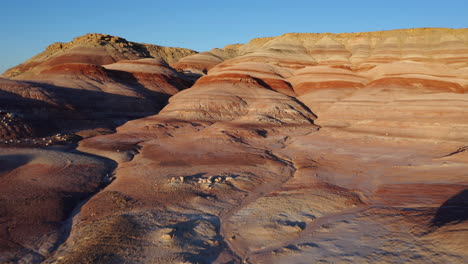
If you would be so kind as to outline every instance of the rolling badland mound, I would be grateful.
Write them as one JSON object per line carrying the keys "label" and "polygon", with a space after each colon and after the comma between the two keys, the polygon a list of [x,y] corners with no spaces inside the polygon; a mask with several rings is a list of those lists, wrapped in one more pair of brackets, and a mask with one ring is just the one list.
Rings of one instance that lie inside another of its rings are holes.
{"label": "rolling badland mound", "polygon": [[65,43],[57,42],[47,47],[45,51],[35,56],[23,63],[6,71],[3,76],[11,78],[23,75],[22,78],[27,78],[49,67],[65,63],[83,63],[100,65],[112,63],[123,60],[132,60],[144,58],[161,58],[167,62],[173,62],[185,56],[197,53],[190,49],[167,47],[149,44],[130,42],[123,38],[104,34],[92,33],[86,35],[74,38],[71,42]]}
{"label": "rolling badland mound", "polygon": [[[0,168],[1,261],[35,263],[331,263],[465,263],[468,258],[467,238],[468,134],[468,29],[421,28],[378,32],[323,34],[292,33],[199,53],[188,50],[133,43],[114,36],[92,34],[77,38],[69,44],[54,44],[43,53],[6,72],[0,80],[0,93],[3,110],[0,136],[16,140],[64,130],[86,135],[77,148],[52,145],[41,149],[22,145],[22,149],[1,145]],[[104,126],[117,129],[115,133],[104,135],[97,130]]]}
{"label": "rolling badland mound", "polygon": [[[64,131],[76,131],[101,127],[112,127],[129,119],[156,113],[166,104],[168,98],[179,91],[189,87],[193,84],[194,78],[172,69],[168,63],[176,61],[184,56],[195,54],[193,50],[129,42],[123,38],[100,34],[87,34],[67,43],[56,43],[51,45],[43,52],[23,63],[6,71],[0,79],[0,85],[6,97],[2,106],[5,112],[12,112],[28,118],[24,121],[32,128],[21,136],[41,137]],[[13,134],[14,129],[4,127],[0,135],[4,139],[16,139],[20,136]]]}

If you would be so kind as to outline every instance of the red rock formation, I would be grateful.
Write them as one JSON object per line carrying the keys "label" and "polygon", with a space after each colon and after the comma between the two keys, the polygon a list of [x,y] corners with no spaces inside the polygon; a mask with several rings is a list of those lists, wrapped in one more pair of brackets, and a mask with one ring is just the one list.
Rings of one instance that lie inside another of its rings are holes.
{"label": "red rock formation", "polygon": [[212,68],[223,61],[223,59],[213,54],[208,52],[203,52],[205,53],[201,53],[185,57],[181,59],[176,63],[172,65],[174,68],[182,70],[205,74]]}
{"label": "red rock formation", "polygon": [[167,62],[172,63],[185,56],[197,53],[188,49],[165,47],[154,45],[129,42],[123,38],[107,35],[93,33],[78,37],[67,43],[55,43],[51,45],[43,52],[32,58],[24,63],[6,71],[3,75],[5,77],[21,79],[29,79],[44,70],[53,66],[66,63],[80,63],[101,65],[113,63],[122,60],[132,60],[144,58],[161,58]]}
{"label": "red rock formation", "polygon": [[[182,57],[196,53],[190,50],[129,42],[121,38],[99,34],[90,34],[76,38],[71,43],[57,43],[49,46],[47,50],[24,63],[5,72],[4,76],[10,77],[10,80],[0,79],[1,90],[19,95],[19,100],[9,100],[5,105],[6,111],[22,113],[26,111],[29,118],[37,121],[47,119],[49,123],[48,128],[40,127],[41,121],[31,123],[27,120],[22,123],[3,125],[1,133],[4,139],[40,137],[65,130],[77,130],[98,127],[110,127],[123,120],[158,112],[166,104],[168,97],[192,85],[194,80],[170,67],[167,62],[174,62]],[[34,101],[33,109],[25,108],[26,100]],[[6,107],[15,101],[19,101],[20,107]],[[34,105],[41,105],[42,111]]]}
{"label": "red rock formation", "polygon": [[[103,91],[107,96],[114,95],[104,106],[123,113],[143,111],[150,106],[126,99],[130,98],[149,98],[148,93],[158,96],[171,95],[169,102],[158,114],[126,122],[115,133],[87,138],[79,142],[78,150],[113,159],[118,163],[114,181],[83,204],[74,217],[69,237],[59,248],[45,248],[42,242],[28,244],[23,241],[53,241],[44,234],[57,234],[56,229],[43,228],[42,219],[55,222],[64,220],[63,207],[56,205],[68,190],[52,190],[42,213],[33,213],[30,217],[41,224],[37,232],[27,237],[27,227],[9,228],[20,235],[6,239],[8,245],[2,248],[8,261],[27,260],[39,252],[50,263],[105,262],[190,263],[300,263],[306,262],[355,263],[465,263],[468,258],[466,242],[468,218],[466,213],[468,118],[467,29],[426,29],[340,34],[287,34],[273,38],[256,39],[244,45],[237,45],[185,57],[177,62],[169,62],[177,71],[170,67],[166,60],[129,58],[108,64],[92,63],[65,63],[45,69],[39,75],[30,70],[37,79],[66,86],[73,90]],[[97,109],[67,98],[61,92],[24,82],[5,80],[11,92],[15,84],[43,101],[58,102],[57,106],[75,110]],[[45,192],[33,184],[22,185],[19,179],[29,164],[14,164],[8,156],[18,150],[7,149],[0,157],[8,165],[3,175],[18,177],[9,186],[29,189],[32,196]],[[75,178],[79,185],[92,176],[101,173],[92,170]],[[8,211],[11,218],[19,214],[8,205],[0,209]],[[187,83],[201,76],[188,90]],[[75,186],[60,178],[68,188]],[[14,187],[4,187],[7,194]],[[18,240],[20,245],[7,246]],[[99,182],[94,177],[88,184]],[[78,164],[84,167],[90,160]],[[44,173],[56,173],[51,168]],[[27,92],[20,95],[25,100]]]}

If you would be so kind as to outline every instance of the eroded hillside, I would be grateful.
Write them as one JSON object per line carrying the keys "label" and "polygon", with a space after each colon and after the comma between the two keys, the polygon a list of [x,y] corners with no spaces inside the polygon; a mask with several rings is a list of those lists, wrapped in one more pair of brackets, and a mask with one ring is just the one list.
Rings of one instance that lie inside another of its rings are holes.
{"label": "eroded hillside", "polygon": [[[337,34],[286,34],[278,37],[255,39],[248,43],[195,54],[191,51],[138,44],[107,35],[91,35],[77,38],[70,44],[56,44],[43,53],[6,72],[0,86],[4,113],[16,113],[0,127],[4,139],[0,155],[2,188],[0,206],[1,261],[8,263],[253,263],[465,263],[468,259],[467,237],[468,132],[468,29],[423,29]],[[83,136],[75,151],[74,145],[34,144],[25,139],[62,131]],[[50,113],[54,128],[47,128],[34,117]]]}

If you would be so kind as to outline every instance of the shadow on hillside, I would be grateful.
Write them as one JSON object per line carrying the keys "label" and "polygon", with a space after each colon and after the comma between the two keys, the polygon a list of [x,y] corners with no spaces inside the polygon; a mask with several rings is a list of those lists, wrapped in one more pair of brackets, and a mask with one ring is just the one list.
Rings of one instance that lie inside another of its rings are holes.
{"label": "shadow on hillside", "polygon": [[41,89],[47,93],[47,99],[40,100],[28,94],[19,94],[12,91],[0,90],[0,104],[2,110],[21,114],[23,118],[37,130],[36,136],[40,137],[62,132],[69,132],[86,129],[93,129],[103,127],[114,129],[129,120],[140,118],[156,114],[167,104],[170,95],[147,89],[136,80],[132,74],[123,72],[113,72],[112,77],[119,83],[123,83],[141,96],[131,96],[95,91],[57,86],[52,84],[32,81],[21,81]]}
{"label": "shadow on hillside", "polygon": [[55,106],[49,103],[36,99],[24,97],[16,93],[10,91],[0,90],[0,105],[2,110],[26,110],[30,111],[34,109],[51,108],[55,108]]}
{"label": "shadow on hillside", "polygon": [[20,167],[29,163],[32,159],[33,158],[29,155],[19,154],[15,154],[13,155],[0,155],[0,173],[10,171]]}
{"label": "shadow on hillside", "polygon": [[79,89],[56,86],[51,84],[30,82],[28,83],[39,86],[51,94],[58,106],[44,104],[41,108],[31,112],[31,104],[25,103],[17,107],[21,112],[27,116],[29,114],[50,125],[54,124],[58,129],[70,131],[84,129],[92,129],[101,127],[105,127],[114,129],[129,120],[135,119],[157,114],[168,102],[169,95],[148,90],[139,84],[135,84],[132,88],[141,91],[142,97],[138,97],[115,94],[98,91],[94,91]]}
{"label": "shadow on hillside", "polygon": [[466,189],[448,199],[445,203],[440,206],[431,222],[432,225],[436,227],[440,227],[444,226],[448,224],[455,224],[463,222],[468,220],[468,189]]}

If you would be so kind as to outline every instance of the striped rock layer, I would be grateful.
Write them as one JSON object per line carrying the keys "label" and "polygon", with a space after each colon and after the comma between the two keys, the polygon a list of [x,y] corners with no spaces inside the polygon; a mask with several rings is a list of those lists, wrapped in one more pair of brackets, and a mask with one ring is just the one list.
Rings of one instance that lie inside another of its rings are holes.
{"label": "striped rock layer", "polygon": [[[421,28],[375,32],[332,34],[291,33],[276,37],[255,39],[246,44],[237,44],[201,53],[134,43],[108,35],[90,35],[78,38],[68,44],[54,44],[44,53],[6,72],[0,82],[0,94],[5,122],[0,124],[0,137],[17,140],[67,129],[84,136],[77,147],[14,148],[2,146],[0,153],[0,179],[3,183],[0,196],[0,262],[47,263],[441,263],[466,263],[468,259],[468,144],[468,29]],[[96,132],[105,123],[116,131],[105,134]],[[49,120],[55,127],[43,128],[44,120]]]}

